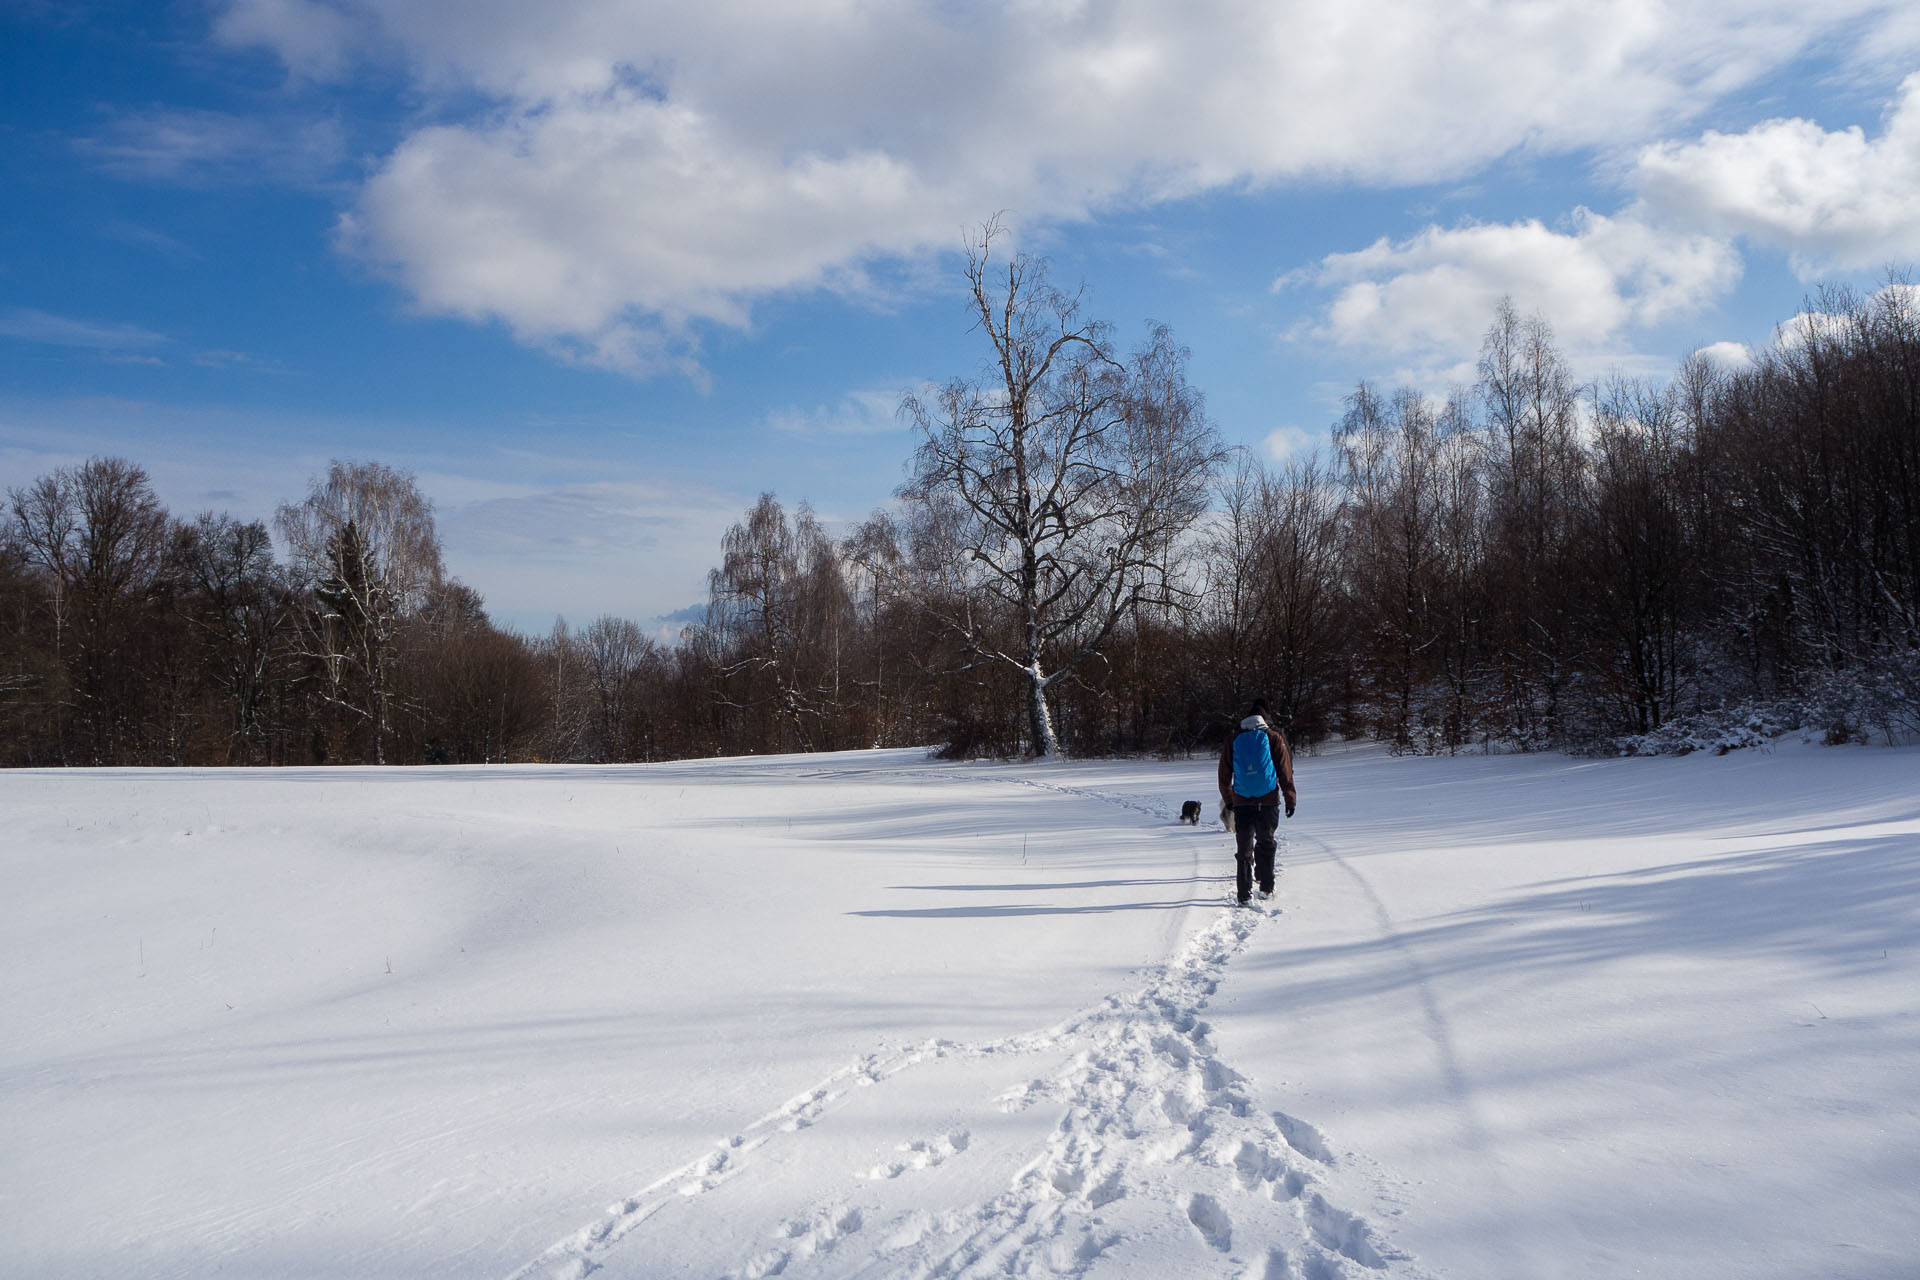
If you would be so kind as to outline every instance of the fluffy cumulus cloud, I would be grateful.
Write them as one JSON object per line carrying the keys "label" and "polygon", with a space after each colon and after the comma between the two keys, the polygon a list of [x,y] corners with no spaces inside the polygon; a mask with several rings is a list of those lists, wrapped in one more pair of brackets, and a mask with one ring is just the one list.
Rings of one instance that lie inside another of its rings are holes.
{"label": "fluffy cumulus cloud", "polygon": [[1634,179],[1648,203],[1671,216],[1789,250],[1801,275],[1810,277],[1832,269],[1871,268],[1920,256],[1920,72],[1905,79],[1877,138],[1856,127],[1831,132],[1806,119],[1773,119],[1737,135],[1709,131],[1694,142],[1669,142],[1646,147],[1639,156]]}
{"label": "fluffy cumulus cloud", "polygon": [[1754,366],[1755,361],[1751,349],[1742,343],[1731,341],[1719,341],[1700,348],[1695,354],[1716,368],[1730,372],[1738,372]]}
{"label": "fluffy cumulus cloud", "polygon": [[826,284],[857,291],[862,285],[858,264],[874,245],[892,242],[898,248],[953,239],[964,219],[958,198],[931,196],[914,172],[880,151],[803,155],[786,162],[763,154],[763,145],[700,113],[625,87],[557,110],[521,114],[495,128],[435,127],[408,137],[369,182],[342,231],[349,246],[394,270],[423,308],[477,319],[501,317],[523,338],[594,364],[648,371],[674,366],[695,321],[743,327],[754,296]]}
{"label": "fluffy cumulus cloud", "polygon": [[691,366],[702,326],[745,326],[757,299],[784,291],[872,289],[874,268],[955,245],[963,228],[1003,208],[1018,222],[1073,220],[1103,209],[1295,179],[1393,185],[1455,178],[1517,149],[1545,152],[1642,144],[1778,67],[1839,27],[1893,8],[1883,0],[1749,0],[1701,9],[1652,0],[1549,6],[1515,0],[1452,7],[1421,0],[1197,0],[1185,5],[1036,0],[958,6],[929,0],[794,4],[779,0],[584,0],[558,7],[497,0],[227,0],[214,30],[229,47],[270,49],[298,76],[324,78],[376,57],[403,68],[438,111],[378,164],[343,228],[344,244],[392,272],[425,310],[502,321],[524,340],[582,361],[641,371]]}
{"label": "fluffy cumulus cloud", "polygon": [[1333,292],[1315,334],[1343,346],[1441,363],[1471,357],[1501,297],[1510,297],[1521,312],[1544,314],[1575,359],[1607,352],[1630,327],[1656,324],[1716,299],[1738,279],[1741,264],[1730,245],[1715,237],[1659,229],[1631,210],[1612,218],[1582,208],[1557,229],[1535,221],[1427,229],[1404,242],[1383,239],[1362,250],[1328,256],[1317,267],[1282,282],[1316,284]]}

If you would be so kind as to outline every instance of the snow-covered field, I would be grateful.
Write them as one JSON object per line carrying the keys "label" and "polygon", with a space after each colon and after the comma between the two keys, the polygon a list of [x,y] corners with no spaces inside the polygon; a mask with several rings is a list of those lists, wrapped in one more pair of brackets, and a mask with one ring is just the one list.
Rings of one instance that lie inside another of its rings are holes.
{"label": "snow-covered field", "polygon": [[932,764],[911,751],[698,762],[651,767],[0,773],[0,1275],[43,1277],[1045,1276],[1148,1277],[1915,1277],[1920,1262],[1920,751],[1786,745],[1771,752],[1676,760],[1394,759],[1366,750],[1303,758],[1279,896],[1258,910],[1231,908],[1227,837],[1173,822],[1180,800],[1211,796],[1211,763]]}

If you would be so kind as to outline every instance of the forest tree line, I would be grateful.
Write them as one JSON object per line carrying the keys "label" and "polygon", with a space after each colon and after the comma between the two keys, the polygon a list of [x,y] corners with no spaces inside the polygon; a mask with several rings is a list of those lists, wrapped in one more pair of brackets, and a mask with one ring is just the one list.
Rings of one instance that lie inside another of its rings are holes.
{"label": "forest tree line", "polygon": [[614,615],[532,637],[494,625],[478,595],[446,572],[429,502],[409,475],[372,462],[338,462],[269,522],[168,514],[137,464],[99,457],[8,492],[0,555],[0,763],[26,765],[647,761],[721,754],[932,744],[958,755],[1181,753],[1209,748],[1251,697],[1263,696],[1299,742],[1363,735],[1417,752],[1689,746],[1715,725],[1811,726],[1833,740],[1920,732],[1920,291],[1898,281],[1869,297],[1829,291],[1746,368],[1688,359],[1671,380],[1575,381],[1543,320],[1502,305],[1486,332],[1475,383],[1444,398],[1359,384],[1319,458],[1273,466],[1222,447],[1177,342],[1160,327],[1126,351],[1028,256],[998,259],[989,227],[967,257],[975,320],[989,352],[976,373],[902,405],[919,445],[894,501],[837,538],[808,510],[763,494],[722,539],[704,618],[668,643]]}

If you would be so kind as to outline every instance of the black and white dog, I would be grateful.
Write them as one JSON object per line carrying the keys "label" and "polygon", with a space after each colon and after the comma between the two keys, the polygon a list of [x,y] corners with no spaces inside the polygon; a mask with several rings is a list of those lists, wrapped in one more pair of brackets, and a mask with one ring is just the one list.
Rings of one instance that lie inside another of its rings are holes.
{"label": "black and white dog", "polygon": [[[1202,810],[1201,802],[1190,800],[1183,803],[1180,820],[1197,826],[1201,820]],[[1220,805],[1219,816],[1222,825],[1228,833],[1233,833],[1234,829],[1233,809],[1228,801],[1223,800]]]}

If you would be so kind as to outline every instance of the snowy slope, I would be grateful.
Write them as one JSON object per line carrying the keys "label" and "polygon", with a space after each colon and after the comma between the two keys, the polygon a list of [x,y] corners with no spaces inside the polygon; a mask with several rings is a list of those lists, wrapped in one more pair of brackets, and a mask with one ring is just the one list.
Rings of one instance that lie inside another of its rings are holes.
{"label": "snowy slope", "polygon": [[1,773],[0,1274],[43,1276],[1151,1276],[1912,1276],[1920,1247],[1915,925],[1920,923],[1920,752],[1794,748],[1715,761],[1394,760],[1365,751],[1305,759],[1280,897],[1259,912],[1228,907],[1226,837],[1172,822],[1180,800],[1210,794],[1208,764],[943,765],[900,751],[609,768]]}

